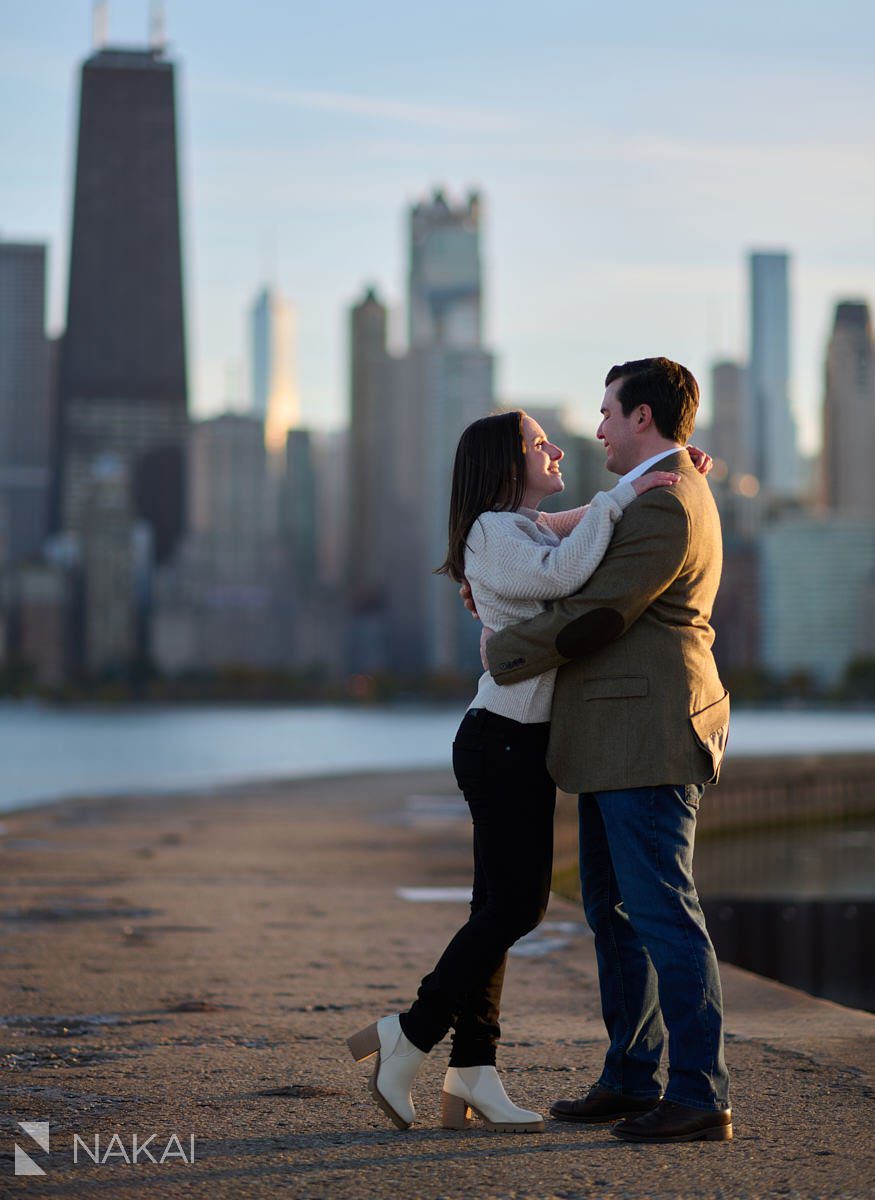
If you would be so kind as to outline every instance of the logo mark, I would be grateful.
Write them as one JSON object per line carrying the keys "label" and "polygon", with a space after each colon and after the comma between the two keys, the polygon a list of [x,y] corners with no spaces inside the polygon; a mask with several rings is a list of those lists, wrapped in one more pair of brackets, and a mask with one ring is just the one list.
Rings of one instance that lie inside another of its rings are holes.
{"label": "logo mark", "polygon": [[[50,1134],[48,1121],[24,1121],[18,1123],[21,1129],[44,1151],[48,1153],[50,1148]],[[36,1163],[16,1142],[15,1146],[14,1169],[15,1175],[34,1176],[42,1176],[46,1174],[45,1170]]]}

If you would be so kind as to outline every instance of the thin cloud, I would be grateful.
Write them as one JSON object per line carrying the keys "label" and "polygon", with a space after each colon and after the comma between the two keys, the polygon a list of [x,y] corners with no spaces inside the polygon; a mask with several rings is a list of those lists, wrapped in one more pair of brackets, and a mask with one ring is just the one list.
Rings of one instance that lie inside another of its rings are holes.
{"label": "thin cloud", "polygon": [[481,133],[508,133],[520,130],[520,122],[514,117],[487,110],[417,104],[404,101],[347,93],[277,88],[209,79],[194,80],[194,86],[218,93],[259,102],[280,105],[312,111],[332,112],[368,119],[379,119],[434,128],[458,130]]}

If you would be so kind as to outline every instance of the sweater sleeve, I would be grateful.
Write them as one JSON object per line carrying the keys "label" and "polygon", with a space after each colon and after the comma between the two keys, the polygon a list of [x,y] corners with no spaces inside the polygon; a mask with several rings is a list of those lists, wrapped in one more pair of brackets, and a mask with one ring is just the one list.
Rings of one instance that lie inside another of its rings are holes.
{"label": "sweater sleeve", "polygon": [[609,545],[614,525],[622,517],[623,507],[619,499],[608,493],[599,492],[569,535],[556,546],[543,545],[536,537],[537,527],[526,517],[514,512],[484,513],[474,525],[480,528],[478,535],[469,540],[470,556],[466,561],[466,572],[470,581],[484,583],[497,593],[509,599],[554,599],[566,596],[582,587],[599,565]]}
{"label": "sweater sleeve", "polygon": [[588,504],[573,509],[552,513],[540,513],[538,520],[538,524],[543,524],[559,537],[564,538],[570,534],[582,518],[588,509]]}
{"label": "sweater sleeve", "polygon": [[[589,509],[590,505],[584,505],[579,507],[554,513],[547,512],[539,514],[539,523],[543,523],[556,535],[563,538],[570,534]],[[620,482],[606,494],[613,498],[624,510],[638,496],[631,484]]]}

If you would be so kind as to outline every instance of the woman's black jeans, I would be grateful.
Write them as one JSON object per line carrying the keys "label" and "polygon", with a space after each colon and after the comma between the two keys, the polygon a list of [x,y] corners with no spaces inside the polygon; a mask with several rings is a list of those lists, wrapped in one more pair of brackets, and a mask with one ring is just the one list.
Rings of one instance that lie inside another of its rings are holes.
{"label": "woman's black jeans", "polygon": [[417,1048],[428,1052],[453,1028],[451,1066],[493,1065],[500,1033],[499,1008],[508,948],[542,921],[549,899],[552,865],[555,788],[545,763],[549,723],[523,724],[478,708],[465,714],[453,745],[453,764],[458,785],[465,795],[473,820],[474,880],[470,918],[450,942],[433,971],[422,980],[415,1003],[400,1018],[404,1033]]}

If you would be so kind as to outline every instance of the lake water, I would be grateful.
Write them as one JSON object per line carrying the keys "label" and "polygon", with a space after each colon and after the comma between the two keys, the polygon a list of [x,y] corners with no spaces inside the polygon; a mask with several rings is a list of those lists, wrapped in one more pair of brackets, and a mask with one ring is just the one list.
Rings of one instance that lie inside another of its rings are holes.
{"label": "lake water", "polygon": [[[0,811],[69,796],[167,791],[261,780],[391,769],[450,767],[450,743],[465,706],[393,708],[198,706],[112,710],[58,709],[8,701],[0,705]],[[875,713],[734,711],[730,749],[732,756],[875,751]]]}

